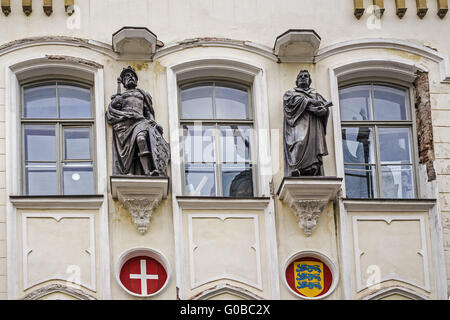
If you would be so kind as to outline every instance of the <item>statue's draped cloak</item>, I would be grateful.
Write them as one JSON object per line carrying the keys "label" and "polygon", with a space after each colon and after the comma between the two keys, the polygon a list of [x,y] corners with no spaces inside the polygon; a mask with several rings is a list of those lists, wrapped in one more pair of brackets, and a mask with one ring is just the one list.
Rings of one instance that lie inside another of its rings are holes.
{"label": "statue's draped cloak", "polygon": [[107,122],[112,125],[113,129],[114,174],[120,174],[143,175],[144,173],[138,157],[138,148],[136,140],[139,133],[145,132],[147,137],[151,153],[150,158],[150,168],[155,169],[160,171],[161,175],[167,175],[167,168],[170,150],[168,145],[160,133],[156,128],[156,123],[154,119],[154,111],[152,104],[151,96],[140,89],[136,89],[144,96],[144,103],[143,114],[133,110],[127,109],[126,111],[115,109],[109,104],[106,113]]}
{"label": "statue's draped cloak", "polygon": [[296,88],[286,92],[283,97],[284,121],[284,147],[286,171],[287,176],[291,176],[294,170],[299,170],[306,169],[317,163],[322,163],[322,157],[328,154],[325,137],[329,110],[323,117],[318,117],[308,110],[308,106],[312,106],[311,99],[322,101],[326,103],[325,99],[311,88],[306,90]]}

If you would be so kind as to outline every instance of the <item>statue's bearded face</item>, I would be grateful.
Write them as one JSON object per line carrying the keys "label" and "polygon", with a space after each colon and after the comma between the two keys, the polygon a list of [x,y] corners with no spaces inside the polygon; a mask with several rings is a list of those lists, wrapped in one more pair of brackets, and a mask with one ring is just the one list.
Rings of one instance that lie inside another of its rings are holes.
{"label": "statue's bearded face", "polygon": [[137,85],[137,80],[135,76],[130,72],[126,72],[123,79],[123,83],[125,87],[125,88],[129,89],[131,88],[135,88]]}
{"label": "statue's bearded face", "polygon": [[298,75],[297,80],[297,86],[301,88],[309,88],[310,84],[311,84],[311,80],[310,76],[308,72],[302,72]]}

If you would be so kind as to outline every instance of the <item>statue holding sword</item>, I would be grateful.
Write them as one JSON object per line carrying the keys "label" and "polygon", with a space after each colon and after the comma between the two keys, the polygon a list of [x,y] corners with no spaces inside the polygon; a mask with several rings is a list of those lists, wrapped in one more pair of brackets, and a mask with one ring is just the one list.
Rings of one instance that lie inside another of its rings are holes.
{"label": "statue holding sword", "polygon": [[[163,139],[163,129],[155,120],[155,115],[151,95],[141,89],[137,88],[138,77],[134,69],[130,67],[124,68],[118,79],[118,92],[111,97],[111,101],[106,112],[106,117],[108,122],[113,128],[113,168],[114,174],[129,175],[167,176],[167,169],[170,156],[170,151],[168,143]],[[125,87],[126,91],[121,93],[121,84]]]}

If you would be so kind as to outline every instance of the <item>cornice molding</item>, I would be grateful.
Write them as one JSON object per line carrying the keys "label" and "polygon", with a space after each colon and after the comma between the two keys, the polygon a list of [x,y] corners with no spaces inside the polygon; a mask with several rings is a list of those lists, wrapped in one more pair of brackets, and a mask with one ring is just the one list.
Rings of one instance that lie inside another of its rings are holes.
{"label": "cornice molding", "polygon": [[450,69],[448,56],[441,53],[436,50],[421,44],[411,42],[407,41],[389,38],[364,38],[341,42],[319,49],[315,61],[318,62],[335,55],[350,51],[366,49],[392,49],[410,53],[421,56],[439,64],[441,82],[446,83],[450,83]]}
{"label": "cornice molding", "polygon": [[101,42],[94,40],[89,40],[81,38],[72,37],[64,36],[42,36],[40,37],[33,37],[20,39],[16,40],[0,45],[0,56],[22,49],[32,47],[43,45],[61,45],[78,47],[82,48],[86,48],[106,55],[113,59],[118,59],[118,54],[114,52],[111,45]]}
{"label": "cornice molding", "polygon": [[[364,38],[336,43],[319,49],[313,60],[316,63],[335,55],[350,51],[366,49],[393,49],[415,54],[435,62],[439,64],[440,70],[441,82],[446,83],[450,83],[450,68],[448,56],[441,53],[434,49],[421,44],[403,40],[388,38]],[[236,40],[225,38],[203,37],[205,38],[197,38],[187,39],[168,44],[161,47],[162,43],[157,47],[152,60],[155,60],[165,56],[185,49],[199,47],[218,47],[238,49],[257,54],[275,62],[280,62],[279,57],[274,53],[274,49],[267,46],[249,41]],[[43,45],[64,45],[85,48],[104,54],[113,59],[119,60],[119,54],[113,51],[112,45],[98,41],[66,36],[43,36],[41,37],[33,37],[16,40],[0,45],[0,56],[20,49]]]}

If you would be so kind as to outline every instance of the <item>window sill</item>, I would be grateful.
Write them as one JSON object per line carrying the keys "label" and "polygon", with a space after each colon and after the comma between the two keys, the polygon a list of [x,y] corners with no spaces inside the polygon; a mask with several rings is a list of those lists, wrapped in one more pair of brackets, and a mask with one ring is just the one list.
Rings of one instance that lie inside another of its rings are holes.
{"label": "window sill", "polygon": [[213,197],[191,196],[177,196],[176,199],[179,206],[183,209],[235,209],[254,210],[258,210],[265,209],[268,205],[270,201],[270,197],[251,197],[247,198],[243,197]]}
{"label": "window sill", "polygon": [[52,196],[44,196],[9,196],[9,199],[15,208],[20,209],[92,209],[99,209],[102,205],[104,201],[104,195],[92,195]]}
{"label": "window sill", "polygon": [[417,198],[409,199],[388,199],[384,198],[366,199],[344,198],[343,201],[344,206],[347,211],[356,211],[389,212],[412,211],[428,211],[433,208],[436,204],[436,199],[421,199]]}

